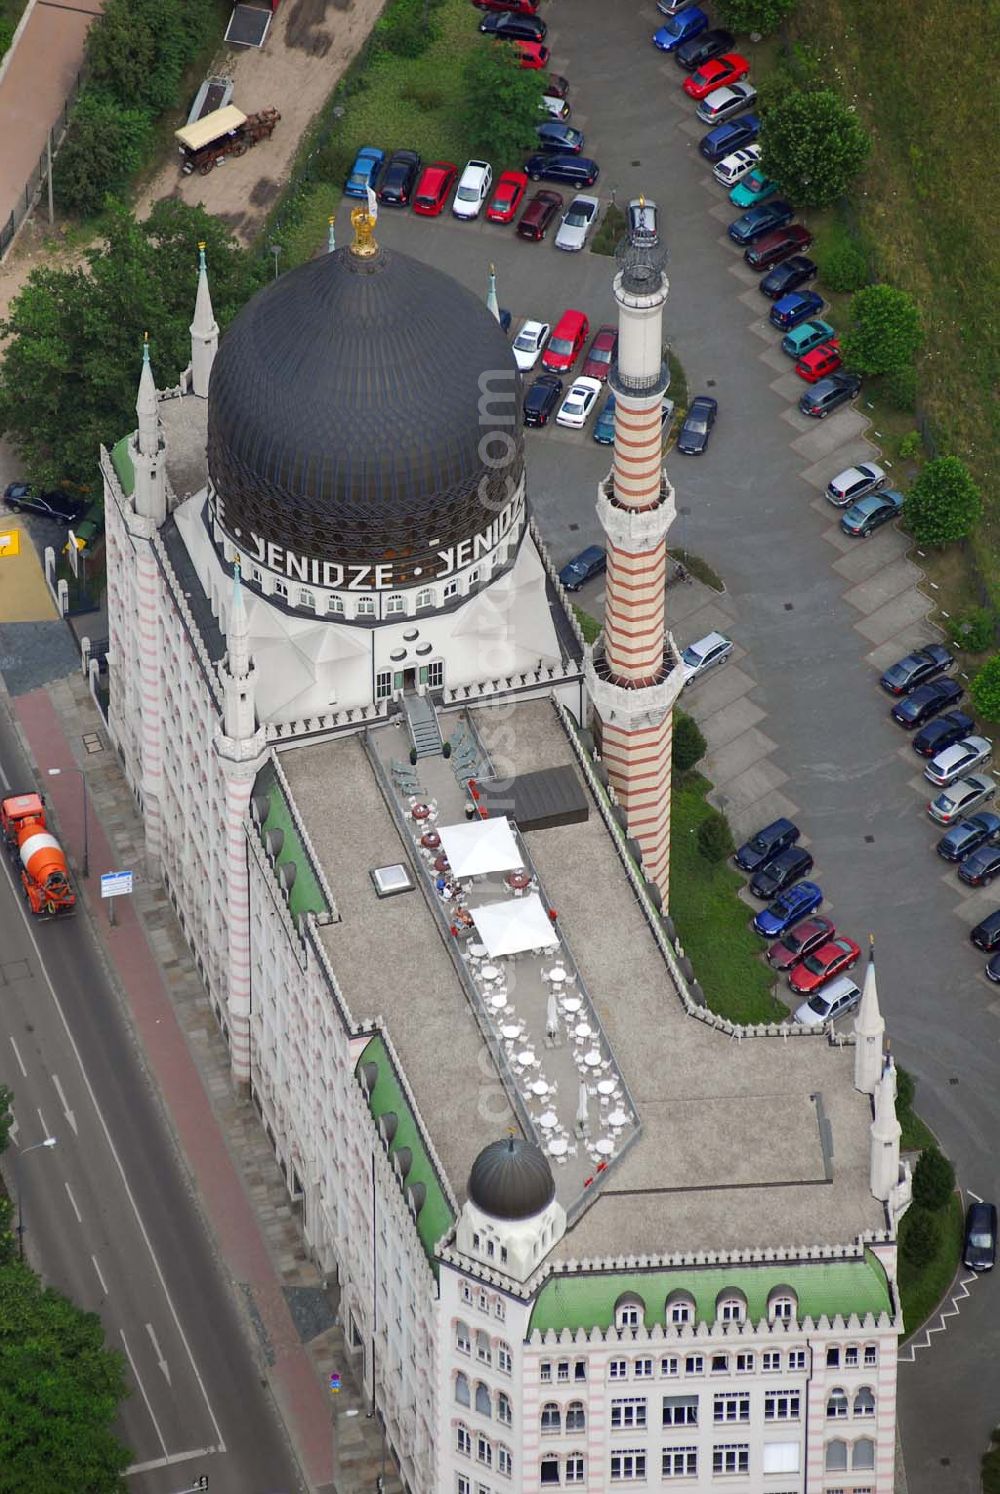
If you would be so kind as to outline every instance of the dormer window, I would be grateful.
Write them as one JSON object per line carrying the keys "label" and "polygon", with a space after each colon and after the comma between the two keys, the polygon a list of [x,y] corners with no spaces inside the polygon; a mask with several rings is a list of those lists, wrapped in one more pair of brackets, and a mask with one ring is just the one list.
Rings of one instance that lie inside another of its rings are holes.
{"label": "dormer window", "polygon": [[768,1317],[771,1322],[783,1322],[788,1323],[794,1320],[796,1313],[797,1303],[794,1295],[789,1289],[781,1287],[770,1294],[768,1301]]}
{"label": "dormer window", "polygon": [[671,1294],[667,1300],[667,1322],[669,1326],[678,1327],[693,1324],[695,1316],[695,1307],[693,1299],[688,1292],[677,1292]]}
{"label": "dormer window", "polygon": [[360,617],[365,616],[373,616],[375,613],[375,601],[373,597],[369,596],[358,597],[356,605],[356,616]]}
{"label": "dormer window", "polygon": [[401,595],[391,595],[386,599],[385,608],[386,616],[391,615],[405,613],[406,609],[406,605],[405,598]]}
{"label": "dormer window", "polygon": [[731,1291],[727,1291],[720,1295],[717,1304],[717,1318],[723,1323],[739,1324],[744,1322],[746,1317],[746,1303],[742,1296]]}
{"label": "dormer window", "polygon": [[644,1305],[641,1299],[634,1295],[628,1295],[619,1299],[615,1308],[615,1325],[620,1330],[637,1330],[642,1323],[644,1314]]}

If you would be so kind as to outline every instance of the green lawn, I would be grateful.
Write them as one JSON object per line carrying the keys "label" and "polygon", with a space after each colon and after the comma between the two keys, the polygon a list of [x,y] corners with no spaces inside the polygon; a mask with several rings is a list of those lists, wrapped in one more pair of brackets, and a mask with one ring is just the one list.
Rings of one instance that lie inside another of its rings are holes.
{"label": "green lawn", "polygon": [[902,1151],[920,1151],[937,1145],[934,1134],[921,1118],[911,1110],[898,1110],[898,1119],[902,1128],[901,1147]]}
{"label": "green lawn", "polygon": [[758,957],[764,944],[750,929],[750,909],[736,896],[743,880],[728,862],[710,864],[697,849],[697,826],[712,810],[704,797],[711,786],[700,774],[692,773],[674,781],[672,804],[670,910],[680,941],[692,963],[711,1009],[739,1023],[778,1021],[787,1014],[787,1007],[771,995],[772,975]]}
{"label": "green lawn", "polygon": [[[911,1336],[937,1308],[953,1281],[959,1265],[964,1233],[964,1217],[960,1198],[955,1194],[948,1208],[940,1214],[940,1236],[938,1253],[927,1266],[919,1269],[912,1266],[900,1249],[899,1255],[899,1284],[903,1313],[905,1337]],[[900,1242],[905,1241],[909,1215],[904,1215],[900,1225]]]}

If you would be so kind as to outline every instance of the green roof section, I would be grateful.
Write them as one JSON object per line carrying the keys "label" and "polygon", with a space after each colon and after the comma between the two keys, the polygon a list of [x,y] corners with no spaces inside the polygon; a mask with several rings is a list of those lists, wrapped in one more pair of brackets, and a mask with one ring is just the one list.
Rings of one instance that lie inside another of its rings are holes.
{"label": "green roof section", "polygon": [[111,453],[111,462],[125,495],[130,497],[134,490],[134,469],[129,449],[131,437],[126,435],[113,446]]}
{"label": "green roof section", "polygon": [[319,915],[330,911],[311,861],[300,838],[291,809],[271,763],[262,768],[254,783],[253,796],[267,796],[269,804],[268,816],[261,829],[261,839],[269,830],[280,829],[283,833],[282,848],[274,863],[275,871],[290,863],[295,864],[295,879],[290,890],[288,905],[294,918],[307,911]]}
{"label": "green roof section", "polygon": [[426,1150],[421,1132],[397,1076],[383,1038],[375,1037],[365,1047],[356,1066],[356,1073],[361,1074],[365,1064],[374,1063],[378,1071],[376,1082],[368,1097],[370,1111],[376,1120],[390,1112],[396,1116],[396,1128],[389,1147],[390,1158],[402,1147],[409,1148],[412,1160],[405,1181],[405,1187],[418,1182],[424,1184],[425,1198],[416,1219],[417,1231],[426,1255],[437,1273],[434,1248],[454,1223],[454,1214],[437,1173]]}
{"label": "green roof section", "polygon": [[715,1323],[717,1298],[724,1289],[737,1289],[746,1297],[748,1318],[753,1324],[766,1318],[768,1297],[778,1287],[790,1288],[797,1298],[799,1319],[886,1313],[892,1315],[891,1294],[883,1266],[869,1250],[858,1260],[819,1260],[807,1263],[775,1263],[599,1273],[582,1271],[555,1275],[548,1280],[537,1297],[528,1331],[606,1330],[614,1326],[615,1304],[626,1294],[639,1297],[645,1304],[645,1327],[666,1326],[665,1304],[669,1295],[683,1290],[695,1299],[697,1322]]}

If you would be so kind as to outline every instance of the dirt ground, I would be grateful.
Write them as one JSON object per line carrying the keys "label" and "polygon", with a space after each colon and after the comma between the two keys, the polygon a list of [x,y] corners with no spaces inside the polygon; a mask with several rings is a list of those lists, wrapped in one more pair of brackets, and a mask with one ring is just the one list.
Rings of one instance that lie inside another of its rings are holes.
{"label": "dirt ground", "polygon": [[224,49],[220,69],[234,79],[233,103],[248,114],[273,105],[282,116],[272,137],[251,148],[243,157],[228,159],[206,176],[181,176],[178,156],[168,162],[141,193],[136,204],[136,216],[143,217],[158,199],[177,195],[190,204],[202,203],[208,211],[225,220],[237,237],[246,243],[253,238],[287,179],[302,137],[367,36],[382,7],[383,0],[284,0],[273,21],[263,50],[244,48]]}

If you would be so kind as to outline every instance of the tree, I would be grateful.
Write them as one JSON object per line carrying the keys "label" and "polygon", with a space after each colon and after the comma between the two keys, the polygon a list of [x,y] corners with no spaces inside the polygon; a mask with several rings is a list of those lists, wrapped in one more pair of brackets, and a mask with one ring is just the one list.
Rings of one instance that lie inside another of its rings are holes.
{"label": "tree", "polygon": [[107,196],[124,192],[131,177],[141,166],[150,148],[153,133],[149,117],[142,109],[125,107],[109,97],[86,88],[78,100],[63,145],[56,159],[53,174],[53,188],[56,201],[61,210],[79,216],[94,216],[104,208]]}
{"label": "tree", "polygon": [[927,1210],[936,1211],[943,1209],[953,1194],[955,1186],[955,1173],[953,1165],[936,1147],[928,1147],[922,1151],[913,1172],[913,1196],[915,1203]]}
{"label": "tree", "polygon": [[[7,1264],[13,1258],[14,1246],[14,1237],[11,1229],[12,1207],[9,1199],[4,1193],[0,1184],[0,1266]],[[7,1148],[14,1118],[12,1109],[13,1093],[7,1086],[0,1084],[0,1154]]]}
{"label": "tree", "polygon": [[762,149],[761,166],[779,182],[783,193],[805,206],[824,207],[841,195],[864,164],[871,147],[870,136],[853,112],[831,88],[808,91],[792,89],[770,102],[763,115],[760,139]]}
{"label": "tree", "polygon": [[108,0],[102,16],[89,32],[86,51],[91,83],[126,108],[137,107],[156,117],[177,104],[183,70],[210,37],[218,16],[212,4],[187,4],[182,0]]}
{"label": "tree", "polygon": [[970,693],[977,715],[989,721],[1000,721],[1000,655],[994,655],[979,671],[971,682]]}
{"label": "tree", "polygon": [[941,545],[967,537],[979,520],[982,508],[982,496],[965,464],[957,456],[934,458],[926,464],[916,479],[907,497],[904,510],[907,524],[915,540],[928,545]]}
{"label": "tree", "polygon": [[707,816],[698,824],[697,839],[699,851],[707,860],[718,863],[724,860],[735,850],[731,829],[725,815],[718,811],[712,809]]}
{"label": "tree", "polygon": [[769,34],[776,30],[782,21],[795,7],[797,0],[720,0],[721,19],[726,26],[735,32]]}
{"label": "tree", "polygon": [[4,1494],[60,1494],[66,1490],[86,1490],[88,1494],[114,1494],[127,1488],[122,1475],[130,1460],[128,1451],[113,1434],[112,1425],[126,1391],[123,1357],[105,1348],[102,1323],[96,1313],[82,1312],[54,1289],[44,1288],[31,1269],[15,1260],[0,1268],[0,1491]]}
{"label": "tree", "polygon": [[672,743],[672,764],[675,771],[684,773],[695,766],[707,749],[706,741],[696,721],[684,712],[678,709],[675,713]]}
{"label": "tree", "polygon": [[885,284],[873,284],[858,290],[852,299],[850,309],[851,325],[843,342],[845,361],[862,372],[882,374],[911,363],[922,340],[919,309],[913,295]]}
{"label": "tree", "polygon": [[173,384],[190,359],[189,330],[196,287],[198,241],[206,241],[215,316],[224,327],[267,275],[266,266],[238,246],[220,220],[173,198],[156,203],[148,219],[139,225],[121,206],[112,210],[104,244],[88,254],[88,267],[69,270],[36,269],[12,304],[0,335],[10,338],[0,370],[0,428],[6,429],[33,480],[53,484],[68,481],[96,488],[99,444],[111,445],[135,426],[135,401],[143,333],[149,330],[155,371],[161,385]]}
{"label": "tree", "polygon": [[918,1269],[927,1265],[934,1258],[938,1245],[940,1231],[938,1218],[923,1208],[913,1206],[904,1217],[901,1229],[901,1247],[903,1255],[910,1264]]}
{"label": "tree", "polygon": [[896,1078],[897,1088],[896,1105],[897,1115],[900,1119],[911,1112],[915,1096],[916,1082],[910,1072],[897,1064],[896,1069]]}
{"label": "tree", "polygon": [[492,42],[474,48],[465,67],[464,78],[465,122],[472,148],[483,152],[486,157],[502,164],[519,163],[519,158],[536,144],[535,126],[541,118],[539,110],[542,88],[535,70],[520,68],[514,48],[508,44]]}

